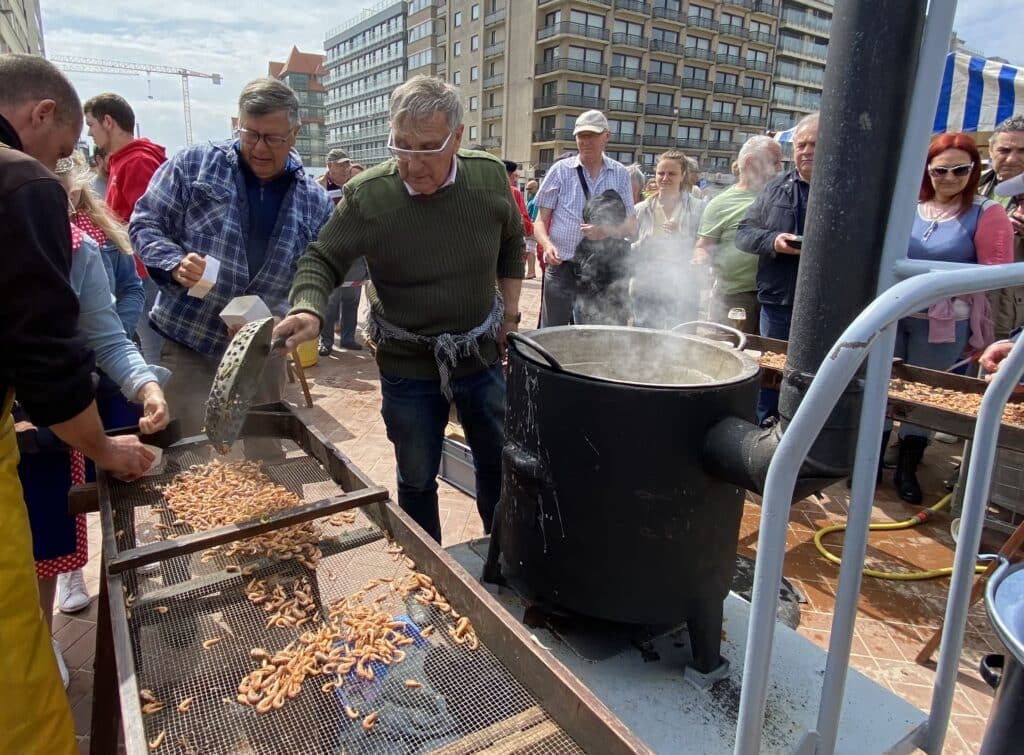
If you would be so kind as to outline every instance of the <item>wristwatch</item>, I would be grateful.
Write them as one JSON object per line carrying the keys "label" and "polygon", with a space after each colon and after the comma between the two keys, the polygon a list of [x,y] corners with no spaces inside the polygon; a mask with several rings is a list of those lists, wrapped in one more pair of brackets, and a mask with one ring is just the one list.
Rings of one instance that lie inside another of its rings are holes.
{"label": "wristwatch", "polygon": [[504,322],[508,324],[517,324],[517,325],[521,323],[522,316],[521,312],[518,312],[514,314],[505,313],[504,318]]}

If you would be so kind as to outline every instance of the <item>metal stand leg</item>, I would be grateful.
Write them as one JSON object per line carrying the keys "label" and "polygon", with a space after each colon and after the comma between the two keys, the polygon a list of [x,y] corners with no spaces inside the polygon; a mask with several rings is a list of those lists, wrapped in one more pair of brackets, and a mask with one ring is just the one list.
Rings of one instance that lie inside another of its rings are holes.
{"label": "metal stand leg", "polygon": [[107,588],[105,559],[101,559],[101,577],[97,608],[96,646],[94,661],[94,682],[91,718],[90,751],[91,755],[106,755],[116,752],[120,719],[120,709],[111,624],[109,597]]}

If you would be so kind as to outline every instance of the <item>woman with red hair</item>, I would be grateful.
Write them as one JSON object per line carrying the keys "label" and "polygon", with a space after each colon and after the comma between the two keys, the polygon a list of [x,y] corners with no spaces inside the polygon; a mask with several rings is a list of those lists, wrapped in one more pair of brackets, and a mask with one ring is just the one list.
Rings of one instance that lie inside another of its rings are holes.
{"label": "woman with red hair", "polygon": [[[976,195],[981,173],[980,155],[971,137],[962,133],[946,133],[933,138],[929,147],[908,253],[909,259],[980,264],[1001,264],[1013,261],[1013,231],[1006,212],[1000,204]],[[940,370],[947,370],[967,348],[980,352],[994,340],[990,305],[983,293],[944,300],[899,322],[895,354],[909,364]],[[920,503],[923,495],[915,472],[930,438],[926,429],[903,423],[900,429],[899,459],[893,481],[901,498],[911,503]]]}

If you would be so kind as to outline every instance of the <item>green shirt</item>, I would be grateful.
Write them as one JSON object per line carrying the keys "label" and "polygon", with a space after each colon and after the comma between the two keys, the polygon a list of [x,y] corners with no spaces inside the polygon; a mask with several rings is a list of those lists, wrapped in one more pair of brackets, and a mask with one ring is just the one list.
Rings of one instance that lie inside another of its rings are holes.
{"label": "green shirt", "polygon": [[759,192],[739,190],[735,187],[731,187],[710,201],[705,208],[698,233],[702,237],[713,240],[717,245],[712,254],[712,260],[717,276],[716,293],[726,295],[757,291],[756,278],[758,262],[758,255],[741,251],[735,245],[736,229]]}
{"label": "green shirt", "polygon": [[[523,278],[523,225],[502,163],[488,153],[460,150],[455,183],[429,195],[409,196],[393,158],[362,173],[345,184],[342,199],[316,241],[310,244],[299,262],[290,295],[292,312],[309,311],[323,318],[330,292],[341,282],[352,261],[365,255],[371,280],[366,291],[372,312],[405,330],[424,336],[467,332],[485,321],[495,301],[497,278]],[[423,345],[390,339],[377,347],[377,361],[382,374],[408,378],[439,379],[433,354]],[[487,367],[477,358],[464,358],[451,373],[458,378]],[[493,338],[481,342],[481,355],[491,364],[499,353]]]}

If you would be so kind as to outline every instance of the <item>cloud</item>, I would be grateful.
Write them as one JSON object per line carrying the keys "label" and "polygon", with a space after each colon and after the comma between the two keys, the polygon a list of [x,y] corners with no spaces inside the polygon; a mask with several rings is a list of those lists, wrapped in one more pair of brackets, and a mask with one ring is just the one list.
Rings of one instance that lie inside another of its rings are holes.
{"label": "cloud", "polygon": [[1019,0],[972,0],[958,3],[954,25],[954,29],[970,48],[990,57],[1002,57],[1017,65],[1024,65],[1020,50],[1019,23],[1022,11]]}
{"label": "cloud", "polygon": [[[209,80],[192,77],[189,81],[194,141],[227,138],[239,90],[248,80],[266,75],[268,60],[285,60],[293,45],[306,52],[322,52],[326,32],[360,13],[364,3],[354,0],[304,7],[300,13],[290,3],[269,3],[256,0],[236,0],[225,5],[188,0],[141,0],[98,3],[93,0],[43,0],[46,54],[104,59],[167,66],[223,75],[223,84],[217,87]],[[130,101],[136,112],[142,135],[166,146],[171,153],[185,144],[181,80],[179,76],[160,74],[129,76],[68,72],[83,99],[102,91],[116,91]]]}

